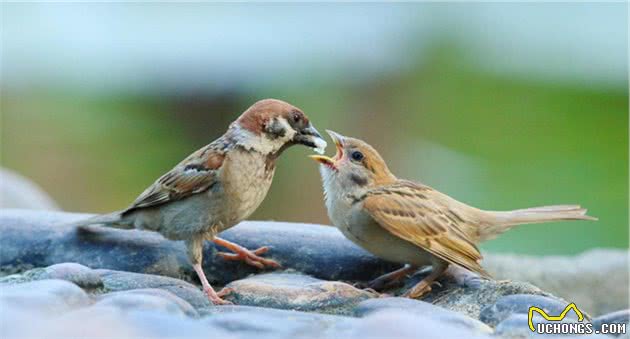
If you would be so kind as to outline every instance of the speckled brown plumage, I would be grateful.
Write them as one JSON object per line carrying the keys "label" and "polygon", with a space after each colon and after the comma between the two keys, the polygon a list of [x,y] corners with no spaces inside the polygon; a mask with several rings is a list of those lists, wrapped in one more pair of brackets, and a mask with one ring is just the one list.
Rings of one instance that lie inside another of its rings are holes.
{"label": "speckled brown plumage", "polygon": [[561,220],[595,220],[586,215],[586,210],[576,205],[549,206],[504,212],[487,211],[478,209],[458,201],[428,186],[398,178],[391,173],[385,162],[376,150],[365,142],[329,131],[337,147],[337,154],[332,158],[324,156],[311,156],[320,163],[328,214],[333,223],[351,240],[379,257],[411,266],[375,280],[381,286],[386,279],[399,279],[409,272],[409,268],[433,265],[433,272],[404,295],[411,297],[419,297],[430,290],[431,283],[441,275],[449,265],[456,265],[485,277],[490,277],[480,264],[482,256],[477,246],[480,242],[490,239],[516,225]]}
{"label": "speckled brown plumage", "polygon": [[325,142],[300,109],[280,100],[267,99],[257,102],[249,108],[232,124],[224,135],[193,153],[153,183],[125,210],[79,222],[78,225],[102,224],[107,226],[130,229],[134,228],[158,232],[168,239],[185,241],[189,258],[210,300],[218,304],[225,303],[209,284],[201,267],[203,241],[210,240],[236,253],[218,253],[227,260],[242,260],[261,269],[266,266],[279,267],[278,263],[259,256],[267,251],[266,247],[251,251],[215,236],[220,232],[235,225],[252,214],[265,198],[274,176],[276,160],[284,150],[293,145],[300,144],[315,148],[325,147]]}

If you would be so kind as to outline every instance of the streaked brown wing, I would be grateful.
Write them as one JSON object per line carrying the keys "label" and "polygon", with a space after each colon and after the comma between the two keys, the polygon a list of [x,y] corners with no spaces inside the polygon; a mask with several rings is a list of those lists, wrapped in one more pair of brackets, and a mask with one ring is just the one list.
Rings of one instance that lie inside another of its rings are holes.
{"label": "streaked brown wing", "polygon": [[450,263],[458,265],[488,277],[490,275],[478,264],[482,257],[476,245],[471,242],[456,219],[449,217],[449,208],[430,198],[433,189],[409,182],[398,182],[398,183],[378,188],[367,193],[364,200],[364,208],[374,219],[377,223],[395,236],[410,242],[432,254]]}
{"label": "streaked brown wing", "polygon": [[136,209],[150,207],[181,199],[197,193],[205,191],[215,184],[217,180],[217,174],[221,167],[225,156],[224,151],[216,149],[211,144],[192,154],[168,172],[161,177],[143,192],[125,212],[129,212]]}

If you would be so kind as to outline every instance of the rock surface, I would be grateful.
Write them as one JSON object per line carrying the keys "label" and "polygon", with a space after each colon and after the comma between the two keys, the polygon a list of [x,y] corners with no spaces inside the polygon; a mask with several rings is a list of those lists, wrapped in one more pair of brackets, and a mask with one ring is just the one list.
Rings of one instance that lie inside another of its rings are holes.
{"label": "rock surface", "polygon": [[85,266],[74,263],[63,263],[61,264],[57,264],[44,268],[38,268],[19,274],[7,276],[0,279],[0,283],[7,283],[14,284],[32,281],[51,279],[65,280],[73,283],[84,289],[95,289],[103,287],[103,281],[98,273]]}
{"label": "rock surface", "polygon": [[227,285],[233,292],[227,296],[227,299],[239,305],[258,306],[262,307],[336,314],[349,314],[359,302],[376,296],[375,294],[360,290],[348,284],[334,281],[326,281],[299,274],[277,273],[270,273],[253,276],[242,280],[235,281]]}
{"label": "rock surface", "polygon": [[184,315],[193,317],[197,317],[198,313],[188,302],[165,290],[157,289],[136,289],[134,290],[110,293],[104,295],[93,307],[114,307],[118,309],[122,312],[128,312],[133,310],[156,311],[166,313],[172,315]]}
{"label": "rock surface", "polygon": [[[426,296],[423,300],[444,308],[464,314],[475,319],[480,319],[482,310],[489,305],[492,305],[505,296],[517,294],[523,294],[537,296],[545,296],[552,297],[552,295],[528,283],[511,281],[499,281],[482,279],[475,275],[462,269],[453,268],[449,268],[444,276],[438,280],[441,286],[434,286],[432,292]],[[406,285],[403,289],[409,288],[422,279],[429,272],[422,272],[417,274],[407,281]]]}
{"label": "rock surface", "polygon": [[[492,326],[495,326],[511,316],[517,314],[522,314],[527,315],[531,306],[535,306],[540,308],[546,313],[550,315],[557,315],[563,312],[567,306],[567,302],[547,297],[537,295],[519,294],[508,295],[498,299],[496,303],[486,307],[480,312],[480,320]],[[573,312],[568,312],[565,319],[577,319],[577,315]],[[543,320],[537,312],[535,318],[538,321]]]}
{"label": "rock surface", "polygon": [[401,309],[390,309],[370,314],[361,320],[361,321],[346,331],[339,331],[340,337],[359,338],[426,338],[430,339],[453,338],[490,339],[489,335],[474,331],[458,326],[454,326],[448,322],[441,321],[429,315],[423,314],[411,314],[406,311]]}
{"label": "rock surface", "polygon": [[630,274],[629,252],[626,250],[596,249],[574,256],[550,256],[542,257],[518,255],[487,255],[483,264],[495,278],[529,282],[550,293],[575,303],[579,308],[587,310],[592,314],[597,315],[630,308],[629,302],[630,298],[629,280]]}
{"label": "rock surface", "polygon": [[184,300],[195,308],[199,308],[211,306],[206,296],[199,287],[178,279],[155,275],[118,271],[98,269],[100,270],[94,270],[102,279],[105,293],[143,289],[160,289],[168,292]]}
{"label": "rock surface", "polygon": [[60,280],[42,280],[7,286],[2,286],[0,297],[0,309],[5,310],[18,305],[22,310],[38,313],[47,314],[54,314],[64,312],[91,304],[91,299],[83,290],[74,284]]}
{"label": "rock surface", "polygon": [[[193,282],[198,281],[187,260],[183,243],[167,240],[152,232],[131,231],[92,227],[93,232],[78,232],[76,228],[62,225],[90,216],[83,214],[18,210],[0,210],[0,270],[0,274],[8,274],[36,267],[44,267],[58,263],[75,262],[88,266],[121,271],[164,275]],[[548,292],[572,302],[594,315],[604,314],[628,308],[628,250],[594,250],[575,257],[537,257],[502,255],[485,255],[484,265],[496,278],[530,282]],[[251,248],[270,245],[271,249],[266,255],[282,263],[285,269],[291,269],[323,280],[366,281],[399,267],[373,257],[347,240],[335,228],[303,224],[260,222],[245,222],[221,234],[227,239]],[[224,261],[216,257],[214,244],[206,243],[204,269],[211,283],[218,286],[261,272],[244,264]],[[531,292],[505,291],[503,294],[527,293]]]}
{"label": "rock surface", "polygon": [[212,308],[205,319],[206,324],[243,335],[247,338],[277,338],[336,337],[341,330],[352,327],[359,321],[354,318],[322,314],[244,306],[225,306]]}
{"label": "rock surface", "polygon": [[[91,216],[86,214],[19,210],[0,210],[0,249],[0,271],[8,274],[36,267],[42,267],[65,262],[75,262],[86,266],[130,272],[156,274],[196,281],[196,276],[188,261],[183,242],[169,241],[157,233],[132,230],[123,230],[91,226],[87,230],[81,231],[68,224]],[[398,266],[377,259],[347,240],[334,228],[315,225],[268,222],[244,222],[220,235],[224,238],[249,248],[257,248],[265,245],[271,247],[266,256],[280,262],[285,269],[292,269],[324,280],[368,280],[392,270]],[[204,269],[211,284],[224,285],[259,271],[243,263],[226,261],[216,257],[214,244],[206,242],[204,249]]]}
{"label": "rock surface", "polygon": [[0,209],[15,208],[41,210],[58,210],[59,208],[52,198],[31,180],[5,168],[0,168]]}
{"label": "rock surface", "polygon": [[459,327],[465,328],[477,333],[493,333],[492,328],[478,320],[472,318],[457,312],[452,311],[432,304],[427,302],[405,298],[381,298],[377,299],[372,299],[361,302],[355,309],[355,316],[362,317],[372,314],[381,312],[385,310],[404,310],[405,313],[413,315],[420,315],[424,316]]}
{"label": "rock surface", "polygon": [[[87,216],[67,213],[1,210],[0,218],[0,272],[7,276],[0,278],[0,319],[11,326],[0,326],[0,337],[105,337],[128,338],[148,337],[295,338],[384,338],[524,338],[532,335],[527,325],[527,310],[531,305],[541,307],[551,314],[561,312],[569,302],[529,283],[487,280],[451,267],[422,301],[384,297],[355,287],[398,266],[377,259],[352,244],[333,228],[314,225],[252,222],[242,224],[221,235],[250,248],[271,245],[270,257],[284,264],[285,271],[260,272],[243,264],[216,259],[214,245],[207,244],[205,250],[205,271],[217,289],[226,284],[234,290],[227,298],[240,306],[211,306],[197,283],[186,257],[182,242],[169,241],[154,233],[92,227],[84,232],[63,224]],[[521,273],[522,267],[558,265],[573,266],[584,264],[588,275],[599,275],[591,263],[596,260],[615,266],[625,262],[619,257],[627,255],[627,251],[588,253],[575,259],[542,258],[523,264],[515,257],[502,263],[515,268],[502,267],[496,259],[490,269],[500,276]],[[614,307],[625,308],[619,300],[621,287],[627,289],[627,281],[619,277],[624,271],[615,272],[602,269],[608,277],[586,277],[590,283],[600,281],[612,290],[609,297],[604,291],[590,294],[589,284],[568,291],[579,294],[566,300],[582,300],[601,311]],[[594,324],[628,321],[628,310],[595,318]],[[429,274],[424,270],[407,279],[404,286],[385,291],[396,296]],[[588,316],[589,309],[577,304]],[[37,326],[32,326],[32,318],[38,318]]]}

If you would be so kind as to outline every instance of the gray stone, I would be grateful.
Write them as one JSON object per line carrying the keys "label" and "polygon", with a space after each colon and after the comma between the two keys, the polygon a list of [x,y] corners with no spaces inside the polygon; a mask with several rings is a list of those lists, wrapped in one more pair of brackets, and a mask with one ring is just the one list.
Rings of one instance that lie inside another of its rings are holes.
{"label": "gray stone", "polygon": [[220,327],[211,325],[202,320],[185,317],[175,317],[167,315],[163,313],[149,312],[135,312],[130,314],[127,318],[128,323],[132,326],[138,334],[133,337],[138,338],[197,338],[201,339],[214,338],[228,339],[249,338],[238,333],[230,332]]}
{"label": "gray stone", "polygon": [[416,313],[410,313],[403,309],[387,309],[368,315],[350,328],[337,329],[337,337],[354,339],[377,338],[415,338],[431,339],[454,338],[468,338],[472,339],[493,338],[486,334],[474,331],[458,326],[453,326],[452,323],[438,320],[427,315]]}
{"label": "gray stone", "polygon": [[350,339],[381,338],[471,338],[479,339],[488,338],[485,334],[459,327],[426,315],[418,313],[410,313],[406,310],[394,309],[384,309],[368,314],[363,318],[353,318],[338,316],[307,313],[297,311],[273,310],[255,307],[241,306],[229,306],[212,308],[209,316],[205,318],[208,324],[243,338],[346,338]]}
{"label": "gray stone", "polygon": [[205,317],[205,322],[213,327],[238,335],[244,338],[308,338],[335,337],[338,329],[351,327],[358,322],[355,318],[311,313],[246,306],[224,306],[209,309],[209,317]]}
{"label": "gray stone", "polygon": [[[541,295],[542,296],[553,297],[553,296],[528,283],[508,281],[499,281],[483,279],[472,273],[456,267],[451,267],[439,280],[440,285],[434,285],[431,293],[425,296],[422,300],[444,308],[464,314],[475,319],[480,319],[480,315],[483,308],[494,304],[501,298],[508,295],[519,294]],[[409,288],[424,277],[429,272],[421,272],[407,281],[407,285],[403,289]]]}
{"label": "gray stone", "polygon": [[133,310],[143,310],[155,312],[162,312],[174,315],[184,315],[194,317],[198,317],[197,311],[186,301],[167,291],[159,289],[138,289],[126,291],[110,293],[101,296],[100,299],[93,307],[115,307],[126,312]]}
{"label": "gray stone", "polygon": [[385,310],[404,310],[407,314],[419,315],[456,326],[464,328],[475,332],[484,333],[493,333],[492,328],[480,321],[459,313],[445,309],[441,307],[422,301],[405,298],[381,298],[377,299],[372,299],[361,302],[354,310],[356,316],[360,317],[364,317],[371,314]]}
{"label": "gray stone", "polygon": [[500,322],[496,325],[495,330],[496,335],[507,338],[523,338],[527,337],[536,336],[536,333],[533,333],[529,327],[527,314],[509,314]]}
{"label": "gray stone", "polygon": [[158,289],[166,291],[184,300],[195,308],[201,308],[211,306],[206,295],[201,291],[199,287],[178,279],[156,275],[135,273],[101,269],[95,270],[102,280],[104,285],[104,293],[143,289]]}
{"label": "gray stone", "polygon": [[23,273],[6,276],[0,279],[0,284],[16,284],[33,281],[56,278],[73,282],[88,291],[98,294],[132,290],[157,288],[169,292],[185,300],[196,308],[201,308],[210,306],[208,299],[199,287],[178,279],[156,275],[98,269],[94,270],[78,264],[70,263],[64,263],[50,266],[45,268],[36,268]]}
{"label": "gray stone", "polygon": [[[81,231],[67,223],[90,216],[70,213],[16,210],[1,210],[0,216],[0,272],[6,274],[23,271],[30,268],[72,262],[105,270],[88,271],[71,269],[72,275],[63,270],[52,270],[58,276],[78,283],[88,288],[94,271],[100,276],[104,292],[144,288],[158,288],[167,290],[180,297],[198,309],[210,306],[197,285],[188,284],[177,279],[196,282],[196,276],[189,263],[182,242],[168,241],[156,233],[113,229],[95,226]],[[280,262],[287,268],[324,280],[337,280],[364,282],[399,267],[371,256],[348,241],[334,228],[312,225],[281,223],[245,222],[223,233],[223,237],[250,248],[271,245],[267,256]],[[524,261],[501,261],[502,255],[488,255],[487,265],[499,277],[511,275],[535,267],[548,269],[554,274],[556,267],[573,267],[578,273],[584,264],[588,270],[580,275],[574,274],[570,285],[565,279],[562,285],[555,288],[560,293],[564,289],[580,295],[566,298],[578,304],[581,309],[591,311],[587,305],[592,305],[597,311],[626,303],[627,298],[619,289],[624,289],[627,297],[627,281],[618,277],[626,275],[610,271],[626,262],[617,251],[583,255],[574,260],[570,258],[531,258],[531,263]],[[478,320],[483,307],[495,304],[502,296],[515,294],[552,295],[528,283],[484,280],[473,277],[464,280],[446,276],[440,279],[441,286],[436,286],[423,300]],[[204,269],[210,281],[217,289],[228,282],[244,278],[259,271],[242,263],[226,261],[216,257],[214,244],[206,243]],[[255,305],[265,300],[248,297],[243,289],[244,295],[234,294],[234,298],[250,299],[249,303]],[[408,288],[427,273],[417,275],[407,281]],[[601,275],[594,267],[595,260],[605,264]],[[348,312],[347,307],[331,306],[332,312]],[[580,279],[589,280],[579,291],[570,286],[579,285]],[[37,273],[47,278],[51,267]],[[500,269],[505,266],[516,266],[510,271]],[[392,295],[403,291],[386,291]],[[558,270],[558,275],[571,272]],[[597,288],[598,283],[604,284],[605,288]],[[534,265],[537,260],[544,263],[538,266]],[[614,287],[608,285],[607,279],[613,282]],[[534,281],[536,276],[523,279]],[[83,272],[91,275],[76,275]],[[178,278],[166,281],[167,277]],[[607,296],[609,290],[612,297]]]}
{"label": "gray stone", "polygon": [[44,314],[59,314],[80,307],[88,306],[92,301],[84,291],[76,285],[66,281],[60,280],[40,280],[21,284],[9,285],[5,284],[0,286],[0,308],[2,312],[16,306],[24,310],[29,310]]}
{"label": "gray stone", "polygon": [[32,281],[51,279],[65,280],[73,283],[87,290],[102,288],[103,284],[99,275],[89,268],[79,264],[73,263],[62,263],[43,268],[38,268],[27,271],[21,274],[12,275],[0,278],[0,283],[12,284],[21,283]]}
{"label": "gray stone", "polygon": [[[21,210],[0,210],[0,272],[10,274],[36,267],[43,267],[66,262],[74,262],[90,267],[132,272],[163,275],[191,281],[198,281],[187,258],[183,242],[167,240],[157,233],[132,230],[123,230],[94,226],[81,230],[68,224],[91,216],[86,214]],[[334,228],[317,225],[253,221],[244,222],[220,235],[224,238],[252,249],[267,245],[270,249],[266,256],[281,263],[284,268],[291,269],[325,280],[366,281],[398,267],[378,259],[353,244]],[[213,243],[206,242],[204,249],[204,269],[211,284],[220,286],[255,273],[260,273],[257,269],[241,262],[227,261],[216,256],[216,249]]]}
{"label": "gray stone", "polygon": [[[349,330],[359,321],[355,318],[251,307],[235,306],[208,308],[210,312],[207,317],[196,320],[183,316],[178,311],[163,311],[161,303],[153,304],[150,299],[146,306],[155,306],[155,310],[139,307],[135,303],[129,308],[129,299],[113,301],[104,305],[100,302],[92,306],[53,317],[38,317],[36,326],[32,326],[32,314],[24,313],[11,315],[12,326],[1,326],[0,337],[25,337],[34,338],[45,337],[132,338],[253,338],[336,338],[338,333]],[[122,301],[122,311],[119,307]]]}
{"label": "gray stone", "polygon": [[254,276],[233,282],[226,286],[234,291],[225,298],[239,305],[259,306],[273,308],[306,311],[335,314],[348,314],[359,302],[375,296],[374,294],[358,289],[348,284],[340,282],[325,281],[301,274],[279,273],[268,273]]}
{"label": "gray stone", "polygon": [[103,283],[99,275],[91,269],[82,265],[75,263],[64,263],[60,264],[55,264],[44,269],[48,278],[64,280],[72,282],[85,289],[94,289],[103,287]]}
{"label": "gray stone", "polygon": [[4,168],[0,168],[0,209],[17,208],[24,209],[47,210],[59,210],[58,206],[54,201],[47,193],[31,180],[10,170]]}
{"label": "gray stone", "polygon": [[[495,331],[496,335],[507,338],[545,337],[551,336],[536,333],[531,331],[528,321],[528,315],[520,313],[511,313],[496,325]],[[544,318],[539,317],[534,320],[534,324],[543,323],[549,323]],[[577,320],[573,319],[569,321],[575,322]],[[567,320],[562,322],[568,322]]]}
{"label": "gray stone", "polygon": [[[521,294],[517,295],[510,295],[502,297],[495,303],[483,309],[480,314],[480,320],[492,326],[494,326],[501,322],[513,314],[528,314],[530,307],[535,306],[543,310],[550,315],[559,315],[564,311],[568,304],[567,302],[537,295],[530,295]],[[577,319],[577,315],[571,311],[567,314],[565,319]],[[541,319],[538,313],[536,313],[536,319],[539,320]]]}
{"label": "gray stone", "polygon": [[493,254],[486,255],[483,264],[495,278],[529,282],[550,293],[575,303],[582,309],[587,310],[594,315],[600,315],[622,309],[629,309],[629,281],[629,251],[618,249],[594,249],[575,256],[536,256]]}
{"label": "gray stone", "polygon": [[216,338],[229,339],[238,337],[215,327],[211,327],[196,319],[176,314],[151,310],[131,309],[121,312],[119,308],[110,306],[95,306],[75,310],[65,314],[50,316],[36,316],[36,314],[25,312],[10,312],[8,319],[3,314],[2,321],[10,321],[11,326],[0,326],[0,337],[5,338],[136,338]]}

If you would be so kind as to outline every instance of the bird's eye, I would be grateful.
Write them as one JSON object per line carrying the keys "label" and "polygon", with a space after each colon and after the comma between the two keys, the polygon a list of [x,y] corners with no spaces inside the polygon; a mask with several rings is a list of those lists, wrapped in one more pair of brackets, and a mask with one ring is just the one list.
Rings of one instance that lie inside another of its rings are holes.
{"label": "bird's eye", "polygon": [[363,160],[364,158],[364,154],[359,151],[353,151],[351,155],[352,160],[356,161],[358,162]]}
{"label": "bird's eye", "polygon": [[301,118],[301,115],[299,113],[295,113],[292,115],[292,119],[294,123],[296,123],[300,122]]}

